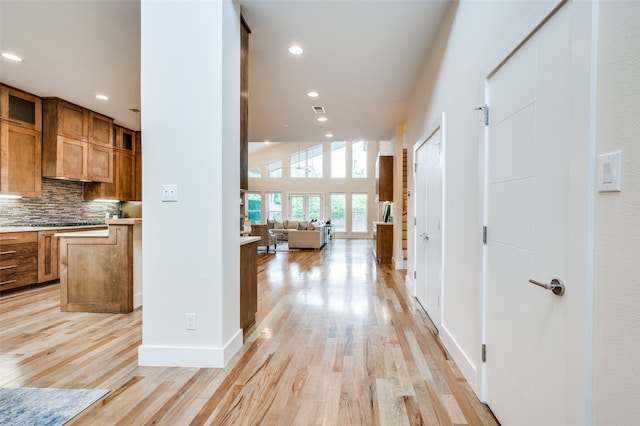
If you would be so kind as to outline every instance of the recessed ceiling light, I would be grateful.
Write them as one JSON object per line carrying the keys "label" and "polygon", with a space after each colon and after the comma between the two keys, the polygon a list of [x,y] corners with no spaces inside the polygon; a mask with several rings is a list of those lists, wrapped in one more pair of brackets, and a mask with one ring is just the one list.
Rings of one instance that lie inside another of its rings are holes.
{"label": "recessed ceiling light", "polygon": [[95,95],[96,98],[100,100],[109,100],[109,97],[105,95],[99,94]]}
{"label": "recessed ceiling light", "polygon": [[289,127],[289,125],[285,123],[284,125],[283,123],[283,127],[285,128]]}
{"label": "recessed ceiling light", "polygon": [[14,54],[8,53],[6,52],[1,54],[6,59],[17,62],[22,62],[23,60],[22,58]]}
{"label": "recessed ceiling light", "polygon": [[289,48],[289,52],[294,55],[299,55],[303,53],[303,49],[300,46],[294,45]]}
{"label": "recessed ceiling light", "polygon": [[320,122],[326,122],[327,120],[327,118],[325,117],[319,117],[317,120]]}
{"label": "recessed ceiling light", "polygon": [[267,144],[268,146],[269,142],[268,139],[267,141],[266,139],[265,144]]}
{"label": "recessed ceiling light", "polygon": [[334,136],[332,133],[328,133],[324,135],[328,138],[330,138]]}
{"label": "recessed ceiling light", "polygon": [[314,98],[319,96],[317,92],[313,91],[307,93],[308,96]]}

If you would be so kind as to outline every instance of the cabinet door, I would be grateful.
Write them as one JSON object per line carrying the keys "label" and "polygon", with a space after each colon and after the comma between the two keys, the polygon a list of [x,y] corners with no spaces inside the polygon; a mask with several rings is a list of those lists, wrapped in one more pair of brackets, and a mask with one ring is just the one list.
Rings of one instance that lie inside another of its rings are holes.
{"label": "cabinet door", "polygon": [[57,137],[57,156],[55,177],[65,177],[71,179],[88,180],[88,143],[60,136]]}
{"label": "cabinet door", "polygon": [[57,102],[57,134],[65,137],[82,141],[87,141],[88,127],[88,111],[76,105],[59,100]]}
{"label": "cabinet door", "polygon": [[40,132],[42,128],[42,124],[41,120],[42,114],[41,99],[33,95],[5,86],[0,86],[0,116],[6,121]]}
{"label": "cabinet door", "polygon": [[113,124],[113,120],[107,117],[93,112],[89,112],[89,130],[88,141],[91,143],[111,147],[113,146],[113,132],[112,128]]}
{"label": "cabinet door", "polygon": [[120,151],[117,156],[118,163],[116,181],[117,179],[117,189],[118,199],[122,201],[130,201],[134,200],[135,192],[135,157],[132,153],[124,151]]}
{"label": "cabinet door", "polygon": [[104,146],[89,144],[88,149],[88,180],[96,182],[105,182],[109,183],[113,182],[113,148],[110,146]]}
{"label": "cabinet door", "polygon": [[41,133],[34,130],[13,124],[2,122],[0,126],[0,193],[19,195],[27,197],[41,197]]}
{"label": "cabinet door", "polygon": [[53,230],[49,231],[38,231],[38,283],[54,280],[59,278],[58,271],[58,238],[53,235],[57,232],[57,230]]}

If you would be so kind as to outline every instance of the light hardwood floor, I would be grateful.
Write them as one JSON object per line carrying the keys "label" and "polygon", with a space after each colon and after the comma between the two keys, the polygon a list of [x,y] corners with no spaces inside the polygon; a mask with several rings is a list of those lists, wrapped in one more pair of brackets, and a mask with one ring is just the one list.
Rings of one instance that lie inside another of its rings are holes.
{"label": "light hardwood floor", "polygon": [[403,272],[373,262],[369,240],[337,240],[321,251],[278,252],[258,255],[259,291],[256,325],[247,338],[242,349],[225,369],[137,367],[137,349],[141,342],[141,309],[128,314],[62,313],[59,309],[59,284],[3,297],[0,301],[0,387],[104,388],[112,391],[72,421],[70,425],[380,425],[496,425],[496,421],[487,407],[480,403],[454,363],[448,358],[435,337],[435,329],[417,303],[407,294]]}

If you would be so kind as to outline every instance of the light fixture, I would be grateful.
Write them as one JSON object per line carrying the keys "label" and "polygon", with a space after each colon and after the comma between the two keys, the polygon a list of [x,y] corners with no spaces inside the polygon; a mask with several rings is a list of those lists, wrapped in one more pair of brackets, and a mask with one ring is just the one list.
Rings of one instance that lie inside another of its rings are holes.
{"label": "light fixture", "polygon": [[319,117],[316,119],[320,122],[326,122],[327,120],[327,118],[325,117]]}
{"label": "light fixture", "polygon": [[308,96],[314,98],[319,96],[319,94],[318,93],[314,91],[311,91],[307,93]]}
{"label": "light fixture", "polygon": [[6,59],[17,62],[22,62],[23,60],[22,58],[14,54],[8,53],[9,52],[5,52],[1,55]]}
{"label": "light fixture", "polygon": [[266,146],[267,145],[270,143],[267,139],[265,142]]}
{"label": "light fixture", "polygon": [[299,55],[303,53],[303,49],[299,46],[298,45],[294,45],[289,48],[289,52],[294,55]]}
{"label": "light fixture", "polygon": [[334,136],[332,133],[329,133],[325,134],[325,137],[330,138]]}
{"label": "light fixture", "polygon": [[97,94],[96,96],[95,94],[96,99],[103,100],[109,100],[109,97],[105,95],[101,94]]}
{"label": "light fixture", "polygon": [[18,195],[8,194],[0,194],[0,199],[22,199],[22,196]]}

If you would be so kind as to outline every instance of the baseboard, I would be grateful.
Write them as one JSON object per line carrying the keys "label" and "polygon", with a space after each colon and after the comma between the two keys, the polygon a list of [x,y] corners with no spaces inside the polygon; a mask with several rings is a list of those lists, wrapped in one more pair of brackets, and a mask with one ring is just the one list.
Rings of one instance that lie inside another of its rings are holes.
{"label": "baseboard", "polygon": [[243,333],[241,329],[222,347],[199,347],[177,346],[168,346],[142,345],[138,348],[138,366],[183,367],[206,368],[224,368],[243,345]]}
{"label": "baseboard", "polygon": [[135,293],[133,297],[133,308],[135,309],[141,306],[142,304],[142,292],[137,292],[139,293]]}
{"label": "baseboard", "polygon": [[439,338],[449,354],[453,359],[467,381],[478,397],[480,396],[480,389],[478,381],[477,369],[476,366],[458,344],[444,324],[442,324],[439,333]]}

